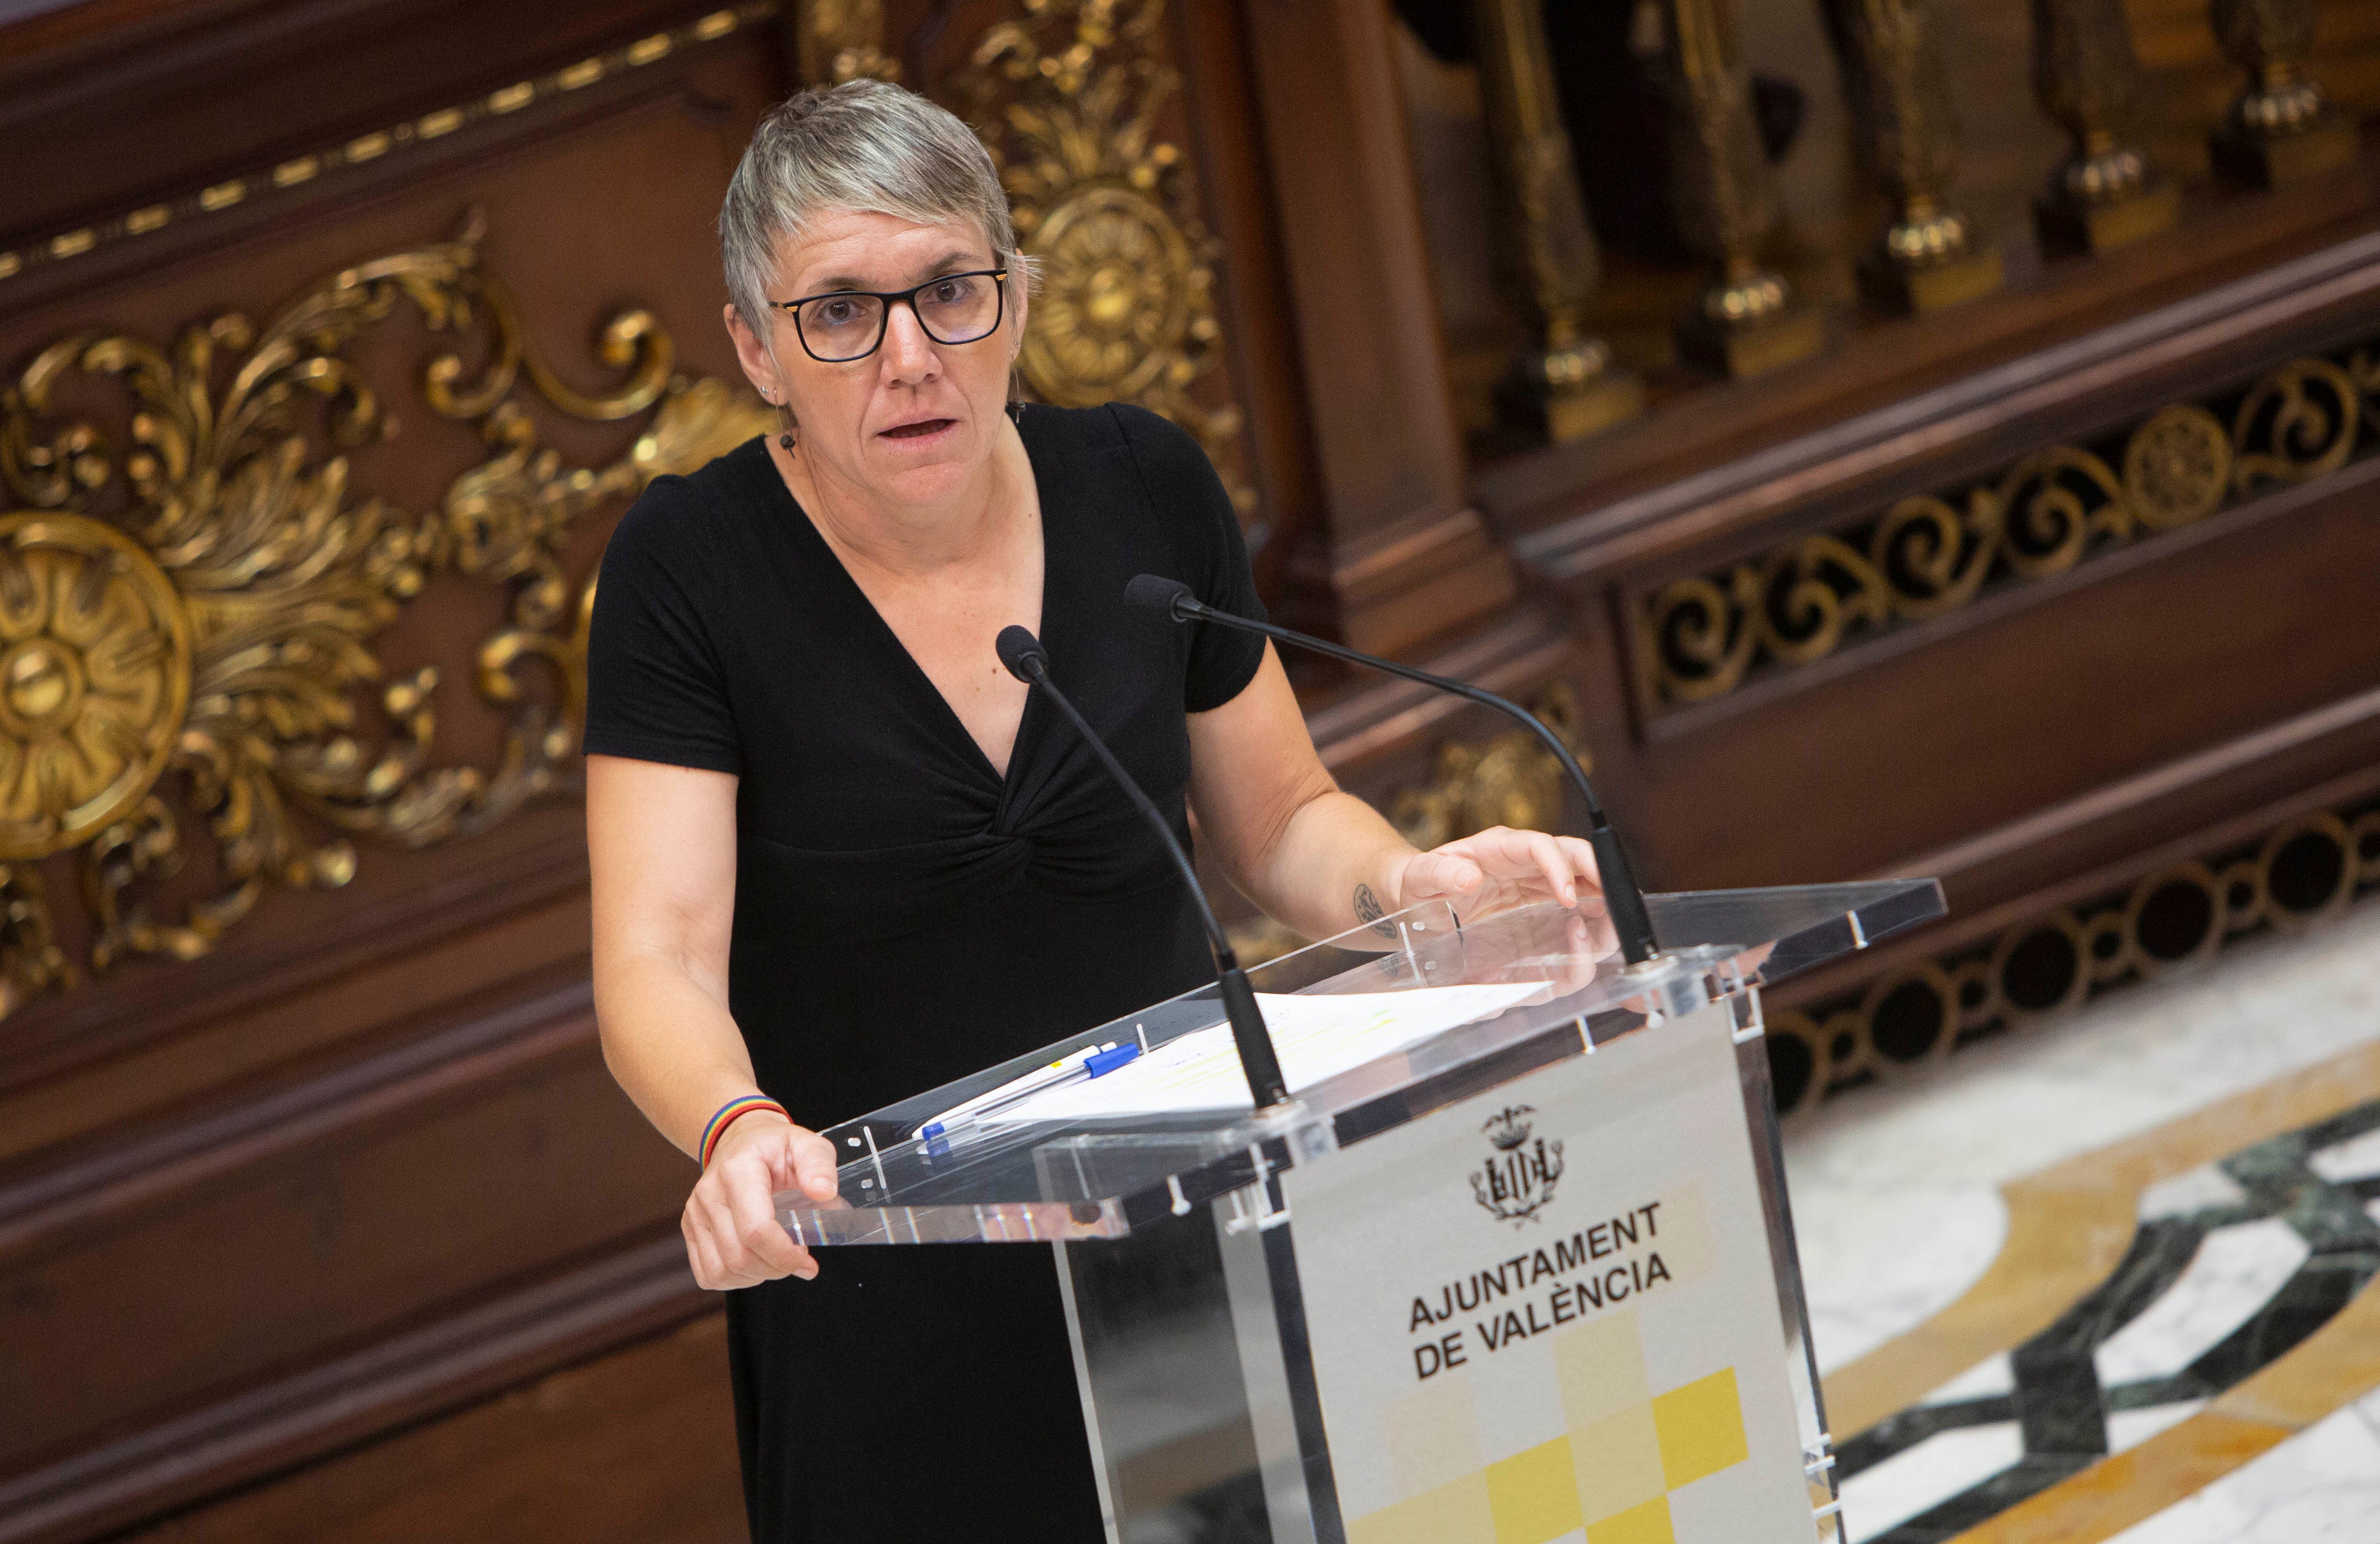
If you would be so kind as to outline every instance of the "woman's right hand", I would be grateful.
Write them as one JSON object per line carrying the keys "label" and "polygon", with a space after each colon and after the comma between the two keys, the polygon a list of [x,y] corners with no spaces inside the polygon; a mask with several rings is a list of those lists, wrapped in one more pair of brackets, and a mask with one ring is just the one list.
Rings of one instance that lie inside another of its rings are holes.
{"label": "woman's right hand", "polygon": [[797,1244],[774,1216],[773,1195],[795,1188],[818,1203],[833,1200],[837,1190],[834,1149],[826,1139],[764,1109],[737,1119],[721,1137],[709,1166],[691,1193],[681,1218],[690,1264],[698,1285],[708,1291],[741,1288],[790,1274],[808,1280],[817,1276],[820,1268],[808,1249]]}

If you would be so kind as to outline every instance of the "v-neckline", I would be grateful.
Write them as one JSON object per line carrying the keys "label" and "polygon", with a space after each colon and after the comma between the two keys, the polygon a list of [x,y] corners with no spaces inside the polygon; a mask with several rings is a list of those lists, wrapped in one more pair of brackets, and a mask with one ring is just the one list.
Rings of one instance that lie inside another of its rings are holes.
{"label": "v-neckline", "polygon": [[[1014,784],[1028,744],[1028,733],[1038,724],[1039,694],[1028,688],[1010,749],[1006,772],[998,769],[942,691],[858,582],[785,480],[763,441],[761,447],[767,474],[803,533],[814,543],[844,598],[876,629],[880,640],[900,662],[899,668],[924,701],[944,736],[1000,793],[995,826],[1003,830],[1010,816]],[[1041,614],[1035,620],[1036,637],[1050,650],[1051,619],[1065,614],[1050,602],[1056,572],[1050,532],[1050,504],[1030,440],[1024,434],[1022,418],[1017,422],[1032,478],[1043,568],[1040,593]]]}

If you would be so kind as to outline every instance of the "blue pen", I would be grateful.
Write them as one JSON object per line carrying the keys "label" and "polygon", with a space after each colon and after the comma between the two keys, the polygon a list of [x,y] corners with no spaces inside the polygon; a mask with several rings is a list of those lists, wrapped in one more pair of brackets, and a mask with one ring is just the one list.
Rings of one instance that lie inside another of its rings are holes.
{"label": "blue pen", "polygon": [[1009,1108],[1044,1091],[1077,1081],[1102,1076],[1138,1058],[1142,1052],[1138,1043],[1125,1043],[1089,1053],[1071,1066],[1002,1097],[983,1100],[964,1111],[964,1119],[942,1119],[926,1124],[914,1134],[914,1139],[929,1142],[947,1136],[954,1129],[978,1124],[983,1117]]}
{"label": "blue pen", "polygon": [[1095,1078],[1104,1076],[1135,1060],[1141,1054],[1142,1047],[1136,1043],[1127,1043],[1086,1058],[1084,1064],[1089,1077]]}

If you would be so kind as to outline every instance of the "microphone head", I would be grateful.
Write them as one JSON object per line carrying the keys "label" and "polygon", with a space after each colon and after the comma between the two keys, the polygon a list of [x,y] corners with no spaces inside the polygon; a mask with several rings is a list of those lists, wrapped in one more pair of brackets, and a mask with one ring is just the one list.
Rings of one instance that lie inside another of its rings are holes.
{"label": "microphone head", "polygon": [[1173,621],[1183,621],[1191,614],[1182,603],[1186,602],[1191,607],[1198,604],[1191,588],[1176,580],[1150,574],[1142,574],[1130,580],[1125,589],[1125,601],[1135,606],[1165,613]]}
{"label": "microphone head", "polygon": [[996,638],[996,650],[1002,664],[1015,677],[1029,685],[1047,669],[1047,654],[1033,633],[1023,626],[1012,625],[1002,629]]}

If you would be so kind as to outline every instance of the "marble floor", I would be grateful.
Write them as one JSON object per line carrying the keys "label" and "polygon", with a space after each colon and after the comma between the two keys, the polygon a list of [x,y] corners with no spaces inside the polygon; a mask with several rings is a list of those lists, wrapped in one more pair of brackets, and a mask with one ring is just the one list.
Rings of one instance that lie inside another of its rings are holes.
{"label": "marble floor", "polygon": [[2380,1535],[2380,1392],[2374,1392],[2337,1412],[2253,1460],[2113,1538],[2112,1544],[2365,1544]]}
{"label": "marble floor", "polygon": [[2245,941],[2205,968],[2113,993],[2079,1012],[1968,1048],[1918,1076],[1847,1092],[1788,1126],[1787,1155],[1818,1357],[1827,1377],[1850,1537],[1863,1544],[2028,1538],[2156,1544],[2380,1536],[2380,1362],[2323,1354],[2379,1319],[2362,1289],[2380,1266],[2380,910],[2369,903],[2318,929]]}

